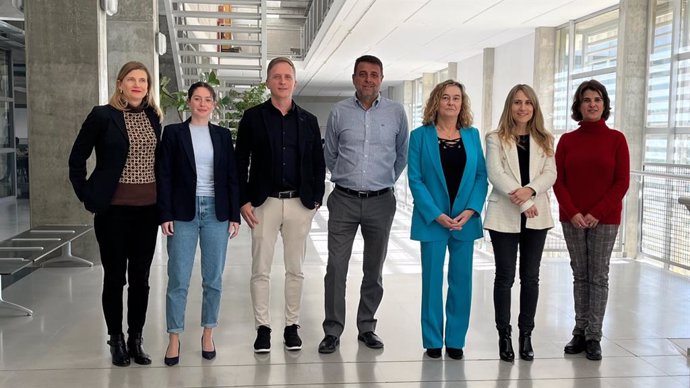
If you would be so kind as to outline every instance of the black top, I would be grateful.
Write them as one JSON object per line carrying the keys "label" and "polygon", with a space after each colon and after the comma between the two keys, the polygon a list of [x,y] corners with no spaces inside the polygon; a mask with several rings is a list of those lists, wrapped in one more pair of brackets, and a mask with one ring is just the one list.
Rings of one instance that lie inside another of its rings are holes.
{"label": "black top", "polygon": [[451,207],[458,192],[460,183],[462,178],[466,162],[466,153],[461,138],[450,140],[438,138],[439,147],[441,162],[451,203]]}
{"label": "black top", "polygon": [[529,147],[530,143],[529,139],[529,135],[518,135],[518,144],[517,148],[520,171],[521,179],[521,184],[523,187],[530,183],[529,170]]}
{"label": "black top", "polygon": [[299,158],[298,141],[297,118],[295,111],[295,106],[294,102],[291,108],[284,116],[281,111],[271,104],[269,104],[266,117],[265,117],[269,135],[269,139],[274,157],[273,164],[272,191],[298,190],[299,186]]}

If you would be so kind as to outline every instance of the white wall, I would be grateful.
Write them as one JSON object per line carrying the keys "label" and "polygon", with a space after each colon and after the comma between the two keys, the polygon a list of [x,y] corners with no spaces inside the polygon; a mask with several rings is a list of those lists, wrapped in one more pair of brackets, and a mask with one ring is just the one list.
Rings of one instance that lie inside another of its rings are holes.
{"label": "white wall", "polygon": [[457,81],[465,85],[466,92],[470,98],[471,108],[474,117],[473,126],[481,129],[482,106],[483,94],[483,54],[478,54],[478,55],[468,58],[462,61],[458,62],[458,77]]}
{"label": "white wall", "polygon": [[506,96],[512,87],[519,83],[533,85],[535,35],[533,33],[517,39],[495,48],[495,63],[494,70],[492,120],[494,127],[498,124],[502,111]]}
{"label": "white wall", "polygon": [[297,105],[313,114],[317,117],[321,131],[322,137],[324,136],[328,118],[332,107],[337,102],[344,99],[341,97],[330,97],[308,96],[295,96],[293,99]]}

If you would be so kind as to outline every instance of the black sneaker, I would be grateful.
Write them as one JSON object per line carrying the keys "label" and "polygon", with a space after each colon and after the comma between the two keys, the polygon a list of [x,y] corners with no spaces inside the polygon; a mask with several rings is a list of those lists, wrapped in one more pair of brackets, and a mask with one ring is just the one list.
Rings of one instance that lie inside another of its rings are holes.
{"label": "black sneaker", "polygon": [[271,329],[268,327],[263,325],[258,327],[257,331],[257,335],[256,339],[254,343],[254,353],[265,353],[270,352]]}
{"label": "black sneaker", "polygon": [[298,329],[301,326],[295,324],[285,327],[284,334],[284,342],[286,350],[291,351],[301,350],[302,346],[302,341],[298,334]]}

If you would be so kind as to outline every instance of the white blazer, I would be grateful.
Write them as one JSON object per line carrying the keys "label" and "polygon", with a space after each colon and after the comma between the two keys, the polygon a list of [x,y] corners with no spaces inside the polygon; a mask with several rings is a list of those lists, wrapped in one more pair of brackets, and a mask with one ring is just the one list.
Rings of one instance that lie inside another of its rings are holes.
{"label": "white blazer", "polygon": [[493,187],[488,199],[484,228],[505,233],[520,233],[521,213],[536,204],[538,216],[526,219],[526,229],[545,229],[552,228],[554,224],[551,212],[548,190],[552,187],[556,179],[556,169],[554,156],[548,156],[530,135],[529,184],[525,186],[533,189],[536,195],[520,206],[513,204],[507,194],[514,190],[522,187],[517,147],[515,143],[508,145],[502,143],[496,131],[492,131],[486,135],[486,159],[488,178]]}

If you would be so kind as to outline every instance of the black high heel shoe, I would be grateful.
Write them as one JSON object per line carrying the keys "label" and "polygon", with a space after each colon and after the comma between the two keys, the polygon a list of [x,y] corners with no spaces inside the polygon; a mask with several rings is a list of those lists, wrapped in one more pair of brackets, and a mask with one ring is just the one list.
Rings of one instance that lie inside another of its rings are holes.
{"label": "black high heel shoe", "polygon": [[202,357],[207,360],[211,360],[215,358],[216,356],[216,349],[214,341],[212,339],[213,347],[214,347],[212,351],[207,351],[203,350],[203,337],[202,335],[201,342],[202,347],[201,354],[202,352]]}
{"label": "black high heel shoe", "polygon": [[499,339],[498,343],[499,347],[499,355],[501,360],[509,362],[514,362],[514,351],[512,346],[511,329],[507,328],[508,329],[499,330]]}
{"label": "black high heel shoe", "polygon": [[134,334],[130,334],[127,343],[128,353],[130,357],[136,364],[143,365],[150,365],[152,361],[150,356],[144,351],[143,346],[143,339],[141,333]]}
{"label": "black high heel shoe", "polygon": [[534,353],[533,348],[531,342],[531,332],[523,332],[525,333],[520,333],[519,338],[519,343],[520,359],[527,361],[532,361],[534,358]]}
{"label": "black high heel shoe", "polygon": [[174,357],[170,357],[164,356],[164,361],[165,365],[170,366],[174,366],[178,364],[179,362],[181,350],[181,345],[179,339],[178,340],[178,355]]}
{"label": "black high heel shoe", "polygon": [[124,335],[122,333],[114,335],[110,335],[110,338],[107,344],[110,345],[110,351],[112,359],[112,364],[117,366],[124,367],[130,365],[130,358],[124,338]]}

